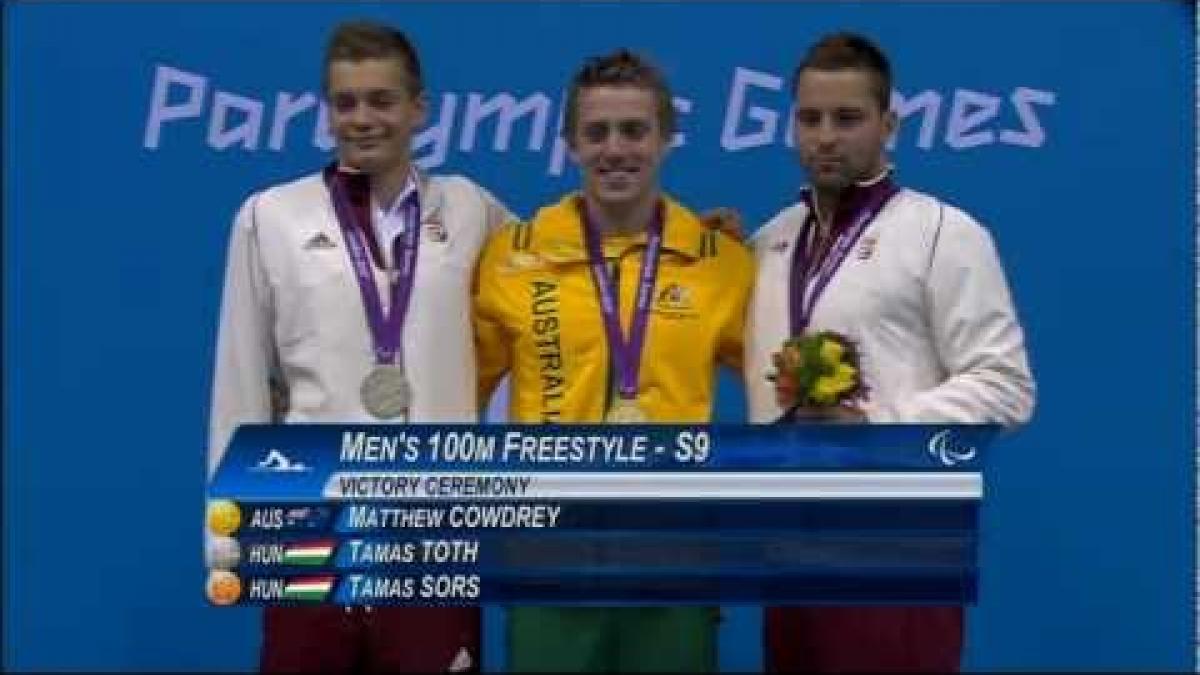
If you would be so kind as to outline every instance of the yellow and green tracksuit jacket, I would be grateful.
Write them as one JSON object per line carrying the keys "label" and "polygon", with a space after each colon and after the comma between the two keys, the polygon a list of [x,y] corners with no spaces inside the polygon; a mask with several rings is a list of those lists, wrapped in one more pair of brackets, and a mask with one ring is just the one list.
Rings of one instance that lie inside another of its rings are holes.
{"label": "yellow and green tracksuit jacket", "polygon": [[[482,255],[474,285],[474,315],[481,403],[485,403],[500,377],[511,374],[509,417],[511,423],[596,423],[602,420],[612,399],[615,383],[601,313],[584,242],[578,193],[569,194],[556,204],[541,209],[529,223],[510,223],[493,235]],[[739,369],[742,361],[744,316],[754,277],[752,256],[740,242],[703,224],[692,212],[666,196],[663,245],[639,371],[638,403],[654,423],[701,423],[709,420],[715,391],[715,367],[719,362]],[[619,292],[622,334],[628,336],[646,236],[605,237],[603,250]]]}

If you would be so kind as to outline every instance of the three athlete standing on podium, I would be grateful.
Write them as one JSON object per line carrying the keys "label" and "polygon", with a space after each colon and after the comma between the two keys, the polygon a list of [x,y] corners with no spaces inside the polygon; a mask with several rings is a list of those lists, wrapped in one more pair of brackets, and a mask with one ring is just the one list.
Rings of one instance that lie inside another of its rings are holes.
{"label": "three athlete standing on podium", "polygon": [[[809,198],[775,217],[753,240],[759,270],[743,244],[713,229],[659,189],[658,173],[673,138],[674,111],[664,78],[644,59],[624,51],[587,61],[570,86],[565,134],[583,176],[583,187],[519,225],[487,191],[463,177],[428,177],[412,166],[411,136],[424,122],[427,105],[416,51],[402,33],[381,25],[355,21],[337,28],[326,51],[325,84],[339,160],[316,174],[253,194],[240,209],[231,235],[217,349],[209,454],[210,475],[236,425],[257,422],[475,422],[490,390],[505,372],[511,376],[510,415],[515,422],[704,422],[711,416],[716,364],[742,365],[754,420],[778,417],[762,366],[795,325],[793,295],[801,295],[807,326],[831,326],[860,342],[872,398],[850,417],[870,422],[1024,423],[1032,412],[1034,390],[1021,331],[991,238],[970,216],[931,197],[896,186],[883,149],[896,121],[889,109],[890,69],[881,50],[857,35],[835,35],[820,40],[796,71],[797,149],[814,185]],[[478,670],[480,643],[477,608],[268,608],[260,667],[266,671],[401,671]],[[517,609],[510,620],[510,658],[513,669],[715,669],[716,609]],[[791,608],[767,611],[767,669],[958,669],[961,650],[961,608]],[[821,290],[794,284],[792,252],[799,237],[847,237],[859,194],[888,184],[891,196],[875,218],[852,234],[871,246],[836,264]]]}

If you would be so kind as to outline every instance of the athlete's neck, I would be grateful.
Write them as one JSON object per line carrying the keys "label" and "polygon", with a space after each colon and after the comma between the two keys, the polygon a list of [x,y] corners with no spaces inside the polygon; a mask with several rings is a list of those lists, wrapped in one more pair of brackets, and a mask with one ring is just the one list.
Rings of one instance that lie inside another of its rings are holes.
{"label": "athlete's neck", "polygon": [[823,232],[828,232],[832,227],[838,209],[846,200],[851,191],[871,187],[886,178],[890,172],[892,166],[882,161],[872,172],[856,181],[853,185],[843,188],[817,188],[814,192],[814,209],[816,213],[818,228]]}
{"label": "athlete's neck", "polygon": [[817,189],[814,193],[814,208],[817,218],[817,227],[822,233],[827,232],[831,229],[833,219],[843,195],[843,190],[835,189]]}
{"label": "athlete's neck", "polygon": [[380,172],[371,175],[371,186],[372,196],[375,202],[384,208],[388,208],[407,185],[410,173],[410,162],[406,160],[400,163]]}
{"label": "athlete's neck", "polygon": [[602,234],[622,236],[634,235],[644,231],[648,228],[658,204],[659,193],[654,191],[642,198],[627,204],[600,204],[596,200],[585,194],[584,203],[589,216]]}

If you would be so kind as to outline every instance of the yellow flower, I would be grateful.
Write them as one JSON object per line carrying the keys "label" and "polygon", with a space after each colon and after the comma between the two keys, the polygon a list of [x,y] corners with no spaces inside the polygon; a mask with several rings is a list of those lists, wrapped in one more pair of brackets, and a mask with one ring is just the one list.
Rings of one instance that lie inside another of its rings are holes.
{"label": "yellow flower", "polygon": [[839,364],[833,373],[818,378],[814,384],[811,395],[814,401],[820,405],[829,405],[835,403],[841,395],[852,390],[855,385],[855,377],[857,373],[855,368],[846,364]]}
{"label": "yellow flower", "polygon": [[827,338],[822,341],[819,354],[822,360],[830,366],[835,366],[841,362],[845,351],[843,345],[836,340]]}
{"label": "yellow flower", "polygon": [[839,364],[837,367],[833,376],[840,384],[846,384],[844,391],[848,391],[854,387],[858,376],[858,370],[853,366],[846,364]]}

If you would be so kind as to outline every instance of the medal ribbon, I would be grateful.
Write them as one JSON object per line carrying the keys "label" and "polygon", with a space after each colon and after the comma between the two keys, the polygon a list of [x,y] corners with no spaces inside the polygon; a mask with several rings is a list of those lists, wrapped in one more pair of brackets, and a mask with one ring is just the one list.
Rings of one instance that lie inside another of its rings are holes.
{"label": "medal ribbon", "polygon": [[623,399],[632,400],[636,398],[638,378],[649,313],[663,240],[663,208],[660,202],[647,230],[647,241],[643,256],[629,341],[624,340],[620,323],[619,304],[603,253],[600,232],[582,204],[584,237],[593,279],[597,290],[609,348],[618,374],[618,394]]}
{"label": "medal ribbon", "polygon": [[817,302],[832,278],[864,231],[899,188],[889,177],[867,188],[861,188],[867,193],[858,208],[851,209],[847,216],[853,220],[850,226],[838,229],[836,221],[832,229],[837,235],[826,254],[821,256],[810,241],[811,232],[816,220],[816,210],[810,200],[810,212],[801,231],[793,254],[790,278],[790,305],[791,335],[800,335],[807,329]]}
{"label": "medal ribbon", "polygon": [[365,239],[366,229],[360,224],[346,194],[345,177],[340,173],[334,173],[329,183],[334,209],[347,243],[348,252],[366,312],[377,364],[392,364],[403,360],[396,358],[402,350],[402,333],[414,283],[420,230],[420,196],[414,188],[401,205],[405,226],[404,232],[393,240],[393,263],[397,268],[394,274],[389,274],[390,311],[384,314],[379,291],[374,278],[372,264]]}

